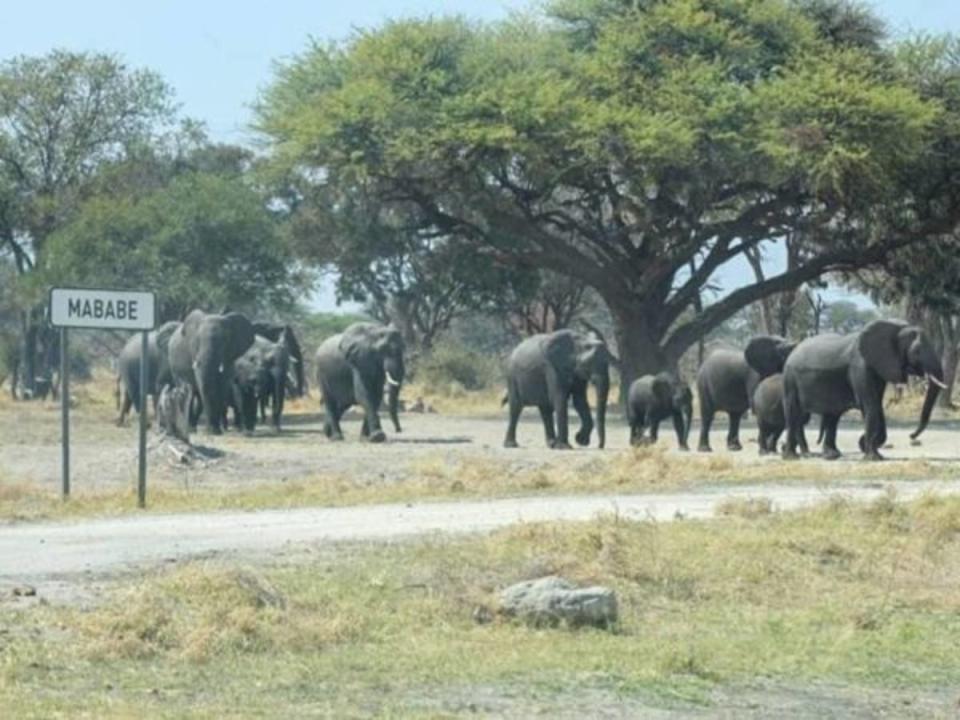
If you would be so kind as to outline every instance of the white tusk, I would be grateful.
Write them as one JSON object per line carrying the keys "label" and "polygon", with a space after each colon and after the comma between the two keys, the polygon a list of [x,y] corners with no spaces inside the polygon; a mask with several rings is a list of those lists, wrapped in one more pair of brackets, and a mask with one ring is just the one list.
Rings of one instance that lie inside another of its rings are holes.
{"label": "white tusk", "polygon": [[946,390],[947,388],[946,384],[931,374],[927,373],[926,377],[928,381],[932,383],[941,389]]}
{"label": "white tusk", "polygon": [[400,383],[393,378],[389,371],[386,371],[386,379],[389,384],[393,386],[399,387]]}

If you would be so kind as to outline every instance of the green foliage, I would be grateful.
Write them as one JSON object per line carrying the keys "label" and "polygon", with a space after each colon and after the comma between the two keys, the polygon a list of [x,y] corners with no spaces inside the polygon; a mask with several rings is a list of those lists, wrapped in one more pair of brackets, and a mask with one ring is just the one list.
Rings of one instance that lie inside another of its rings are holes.
{"label": "green foliage", "polygon": [[417,382],[439,390],[455,385],[465,390],[481,390],[489,388],[502,381],[502,372],[497,361],[487,354],[482,354],[451,343],[441,343],[418,361],[415,372]]}
{"label": "green foliage", "polygon": [[96,196],[83,205],[76,218],[51,236],[45,278],[49,283],[101,284],[118,287],[154,288],[159,294],[165,318],[170,319],[195,306],[216,309],[226,306],[247,310],[290,305],[293,301],[290,268],[293,264],[278,226],[261,197],[241,178],[190,172],[143,196]]}
{"label": "green foliage", "polygon": [[327,338],[342,332],[350,325],[356,322],[369,321],[368,317],[357,314],[317,312],[302,316],[297,322],[298,328],[302,329],[301,341],[307,356]]}
{"label": "green foliage", "polygon": [[[758,298],[800,285],[836,268],[882,262],[888,248],[911,242],[916,228],[928,220],[949,223],[957,214],[943,171],[931,176],[927,160],[952,111],[934,98],[924,96],[882,43],[884,25],[862,6],[840,0],[645,0],[565,0],[547,5],[548,17],[529,15],[486,26],[450,17],[392,22],[337,45],[313,46],[280,69],[258,106],[258,125],[271,144],[273,171],[297,187],[291,209],[304,239],[322,232],[327,209],[358,202],[400,211],[412,230],[461,240],[492,256],[558,271],[594,287],[609,305],[620,335],[667,363],[708,331]],[[748,285],[692,315],[700,290],[720,266],[773,237],[804,230],[810,256],[772,283]]]}

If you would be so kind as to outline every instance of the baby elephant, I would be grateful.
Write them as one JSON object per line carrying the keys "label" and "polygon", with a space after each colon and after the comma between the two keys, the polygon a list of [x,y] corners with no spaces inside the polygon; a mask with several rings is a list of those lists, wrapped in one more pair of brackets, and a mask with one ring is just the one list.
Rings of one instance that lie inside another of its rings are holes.
{"label": "baby elephant", "polygon": [[[761,455],[776,454],[778,441],[786,426],[783,403],[784,393],[783,375],[779,373],[767,377],[758,384],[751,399],[751,408],[757,420],[759,433],[758,437],[759,451]],[[809,451],[804,433],[801,428],[799,439],[800,448],[803,455],[808,455]],[[807,413],[803,419],[803,426],[809,421],[810,417]]]}
{"label": "baby elephant", "polygon": [[693,411],[692,393],[689,387],[674,375],[666,373],[655,375],[647,375],[639,378],[630,385],[627,401],[627,414],[630,427],[630,441],[632,445],[644,444],[644,431],[649,425],[650,431],[650,442],[656,442],[660,422],[669,417],[672,417],[680,450],[688,450],[687,439],[689,434]]}

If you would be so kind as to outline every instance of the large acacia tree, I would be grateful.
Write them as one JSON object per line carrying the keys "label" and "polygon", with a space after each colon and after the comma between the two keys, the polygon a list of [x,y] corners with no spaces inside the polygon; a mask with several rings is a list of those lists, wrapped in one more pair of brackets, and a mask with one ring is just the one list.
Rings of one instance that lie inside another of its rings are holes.
{"label": "large acacia tree", "polygon": [[[939,102],[921,96],[883,43],[882,23],[857,5],[837,0],[568,0],[549,4],[547,16],[525,16],[485,27],[454,18],[392,22],[336,45],[313,45],[279,71],[259,106],[259,127],[269,141],[274,162],[298,178],[298,197],[308,206],[314,193],[364,193],[384,202],[415,207],[425,230],[460,236],[496,257],[569,275],[595,288],[611,310],[627,377],[673,365],[696,340],[749,304],[834,271],[883,262],[891,250],[956,224],[957,190],[934,152],[947,113]],[[786,271],[738,288],[700,309],[701,290],[725,263],[788,234],[801,237],[803,261]]]}

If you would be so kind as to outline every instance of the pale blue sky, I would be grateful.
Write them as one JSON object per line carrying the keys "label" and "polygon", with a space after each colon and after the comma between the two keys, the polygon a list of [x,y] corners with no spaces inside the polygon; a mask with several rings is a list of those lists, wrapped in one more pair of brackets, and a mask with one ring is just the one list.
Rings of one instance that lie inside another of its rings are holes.
{"label": "pale blue sky", "polygon": [[[386,18],[413,15],[459,13],[475,18],[496,19],[515,9],[530,7],[528,0],[346,0],[283,0],[244,2],[216,0],[38,0],[5,3],[0,19],[0,60],[19,54],[42,54],[54,48],[103,51],[119,54],[133,66],[149,67],[159,72],[175,89],[185,114],[205,122],[215,139],[238,143],[249,139],[250,104],[271,78],[271,63],[303,50],[309,36],[331,40],[347,36],[353,29],[377,25]],[[895,36],[913,31],[960,32],[960,0],[876,0],[872,4],[888,21]],[[326,308],[332,304],[328,290],[317,301]],[[723,274],[733,282],[742,270],[731,270]]]}

